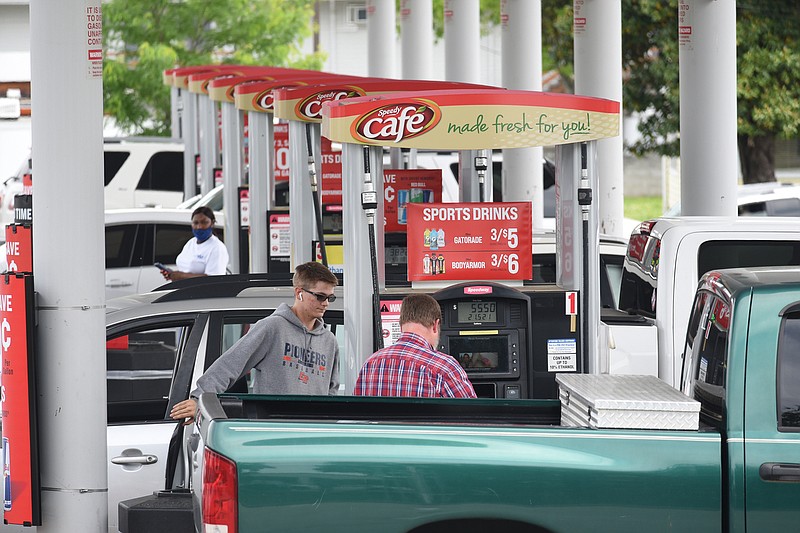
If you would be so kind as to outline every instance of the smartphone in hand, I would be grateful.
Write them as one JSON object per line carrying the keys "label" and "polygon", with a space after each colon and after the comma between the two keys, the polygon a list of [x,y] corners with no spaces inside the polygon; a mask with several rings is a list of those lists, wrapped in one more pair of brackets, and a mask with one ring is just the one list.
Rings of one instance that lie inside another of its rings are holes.
{"label": "smartphone in hand", "polygon": [[154,265],[156,267],[167,272],[173,272],[173,270],[162,263],[158,262],[155,262]]}

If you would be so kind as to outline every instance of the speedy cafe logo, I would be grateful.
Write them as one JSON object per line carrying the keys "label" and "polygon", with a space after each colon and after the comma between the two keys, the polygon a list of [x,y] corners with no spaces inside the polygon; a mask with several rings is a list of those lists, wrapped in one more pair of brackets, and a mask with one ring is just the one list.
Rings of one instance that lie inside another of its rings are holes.
{"label": "speedy cafe logo", "polygon": [[360,117],[351,127],[351,134],[355,138],[368,143],[372,142],[391,141],[395,143],[421,135],[432,129],[441,120],[441,110],[432,102],[422,99],[405,103],[386,105],[376,109]]}
{"label": "speedy cafe logo", "polygon": [[254,107],[269,110],[273,109],[274,101],[273,91],[275,90],[294,87],[296,85],[282,85],[269,88],[256,94],[253,98],[252,102]]}
{"label": "speedy cafe logo", "polygon": [[321,119],[321,110],[323,102],[356,97],[363,96],[367,93],[357,88],[328,89],[311,95],[302,100],[296,105],[295,110],[297,115],[311,119]]}

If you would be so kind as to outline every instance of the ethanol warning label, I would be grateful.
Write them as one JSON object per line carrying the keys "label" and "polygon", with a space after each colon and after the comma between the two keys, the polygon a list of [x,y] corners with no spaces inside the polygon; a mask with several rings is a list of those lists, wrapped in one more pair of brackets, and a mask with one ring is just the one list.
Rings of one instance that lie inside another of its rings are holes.
{"label": "ethanol warning label", "polygon": [[548,372],[554,372],[577,371],[577,341],[574,339],[549,339],[547,342],[547,350]]}

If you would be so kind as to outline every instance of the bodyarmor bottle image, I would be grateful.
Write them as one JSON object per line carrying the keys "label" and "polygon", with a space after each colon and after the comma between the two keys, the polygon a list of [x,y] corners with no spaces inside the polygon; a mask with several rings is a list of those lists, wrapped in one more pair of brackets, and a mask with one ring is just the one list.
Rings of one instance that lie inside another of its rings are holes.
{"label": "bodyarmor bottle image", "polygon": [[437,261],[438,265],[438,273],[443,274],[445,273],[445,260],[443,254],[439,254]]}
{"label": "bodyarmor bottle image", "polygon": [[3,506],[5,511],[10,511],[12,508],[11,489],[10,466],[10,455],[9,440],[6,436],[2,438],[3,456],[3,465],[4,487],[4,504]]}
{"label": "bodyarmor bottle image", "polygon": [[425,274],[429,274],[431,273],[430,264],[430,259],[428,254],[423,254],[423,259],[422,257],[423,265],[423,273]]}

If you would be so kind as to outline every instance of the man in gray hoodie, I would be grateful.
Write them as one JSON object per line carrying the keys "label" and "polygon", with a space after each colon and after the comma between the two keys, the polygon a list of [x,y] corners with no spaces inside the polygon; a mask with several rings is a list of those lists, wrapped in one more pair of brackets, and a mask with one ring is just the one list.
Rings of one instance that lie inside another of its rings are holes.
{"label": "man in gray hoodie", "polygon": [[253,370],[252,389],[255,394],[287,394],[336,395],[339,385],[338,345],[334,334],[326,328],[322,318],[330,302],[335,301],[334,289],[339,280],[323,265],[314,261],[296,266],[293,278],[294,302],[291,307],[284,303],[270,316],[260,320],[241,338],[215,361],[198,380],[196,389],[191,392],[190,398],[176,404],[169,414],[174,419],[185,419],[191,424],[197,409],[196,397],[205,392],[223,393],[243,376]]}

